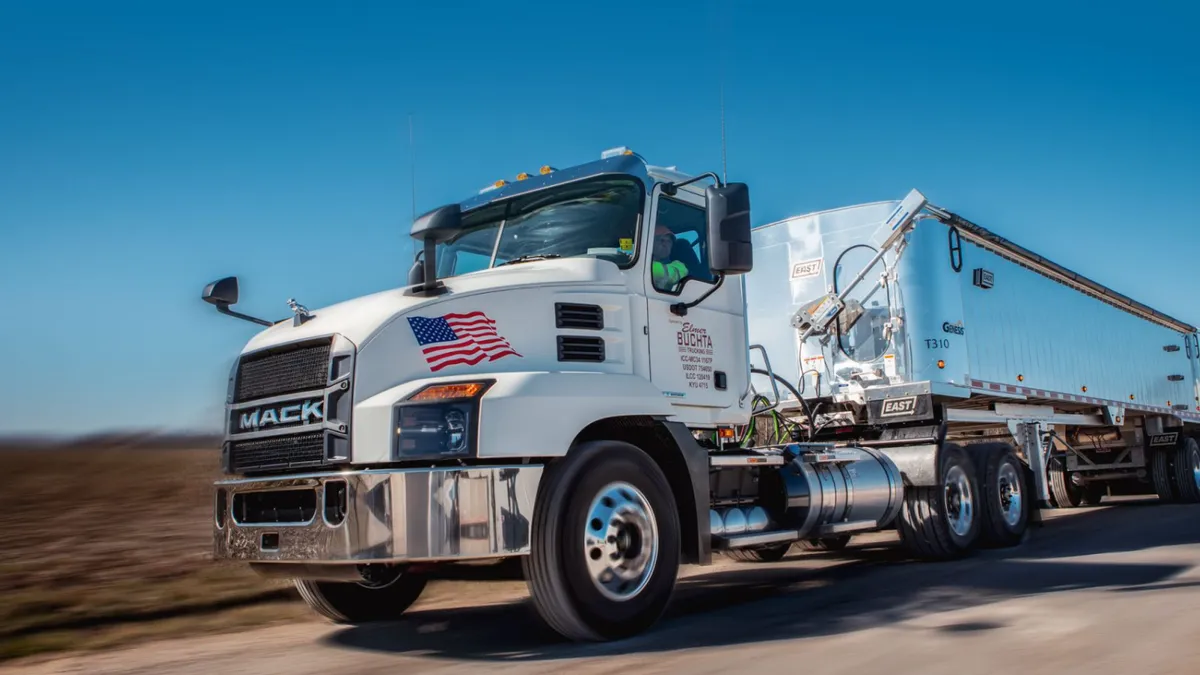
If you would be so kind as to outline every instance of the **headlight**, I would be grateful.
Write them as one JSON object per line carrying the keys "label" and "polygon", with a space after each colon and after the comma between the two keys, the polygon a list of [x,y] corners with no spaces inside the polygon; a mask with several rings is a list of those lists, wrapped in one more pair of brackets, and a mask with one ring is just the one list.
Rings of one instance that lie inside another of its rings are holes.
{"label": "headlight", "polygon": [[478,428],[478,401],[493,383],[489,381],[429,385],[394,407],[394,429],[393,460],[468,456],[474,453]]}

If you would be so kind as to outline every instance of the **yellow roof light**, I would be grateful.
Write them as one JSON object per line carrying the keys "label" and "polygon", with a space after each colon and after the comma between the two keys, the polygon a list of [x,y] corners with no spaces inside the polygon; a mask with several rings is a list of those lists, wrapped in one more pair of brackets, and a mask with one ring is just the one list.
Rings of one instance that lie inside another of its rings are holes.
{"label": "yellow roof light", "polygon": [[522,181],[527,179],[531,176],[527,173],[525,172],[521,172],[523,173],[518,174],[516,178],[518,181]]}
{"label": "yellow roof light", "polygon": [[505,180],[501,179],[496,181],[493,185],[493,187],[498,188],[502,187],[507,184]]}
{"label": "yellow roof light", "polygon": [[556,170],[549,165],[543,165],[539,170],[540,175],[547,175]]}

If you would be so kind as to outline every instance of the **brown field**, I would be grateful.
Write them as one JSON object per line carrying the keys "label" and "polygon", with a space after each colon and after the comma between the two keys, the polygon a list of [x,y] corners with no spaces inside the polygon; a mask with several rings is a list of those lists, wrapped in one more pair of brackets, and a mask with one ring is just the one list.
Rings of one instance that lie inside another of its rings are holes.
{"label": "brown field", "polygon": [[291,620],[303,614],[286,584],[265,580],[242,568],[215,565],[211,560],[210,482],[216,477],[217,450],[103,447],[0,450],[0,529],[4,534],[0,574],[0,660],[71,646],[96,646],[159,633],[186,617],[188,626],[203,626],[200,616],[224,615],[214,628],[254,621]]}
{"label": "brown field", "polygon": [[[286,581],[264,579],[243,567],[214,563],[211,558],[211,482],[218,477],[218,450],[144,441],[130,444],[108,443],[26,449],[0,446],[0,529],[4,534],[0,570],[0,661],[50,652],[103,648],[169,636],[235,631],[246,627],[316,620]],[[512,601],[526,592],[518,567],[485,565],[443,569],[416,606],[437,607],[468,601],[473,604]]]}

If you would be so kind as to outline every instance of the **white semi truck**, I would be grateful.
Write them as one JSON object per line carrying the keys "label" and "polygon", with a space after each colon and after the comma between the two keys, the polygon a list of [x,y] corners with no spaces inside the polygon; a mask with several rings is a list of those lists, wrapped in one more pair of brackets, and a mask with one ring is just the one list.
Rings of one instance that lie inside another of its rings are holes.
{"label": "white semi truck", "polygon": [[222,463],[228,477],[215,485],[214,555],[293,580],[305,601],[330,620],[353,623],[399,617],[420,595],[432,565],[520,556],[534,605],[548,625],[570,639],[603,641],[633,635],[656,623],[672,594],[680,564],[709,565],[718,551],[742,561],[779,561],[793,545],[839,549],[856,533],[892,529],[916,559],[948,559],[982,546],[1017,546],[1041,506],[1094,504],[1107,494],[1155,493],[1165,501],[1200,502],[1200,342],[1195,328],[1105,288],[910,193],[905,199],[806,215],[752,228],[747,186],[652,165],[621,147],[588,164],[524,174],[416,219],[410,232],[422,247],[406,286],[312,311],[290,300],[293,316],[275,323],[236,313],[237,278],[210,283],[202,296],[222,312],[262,324],[230,372]]}

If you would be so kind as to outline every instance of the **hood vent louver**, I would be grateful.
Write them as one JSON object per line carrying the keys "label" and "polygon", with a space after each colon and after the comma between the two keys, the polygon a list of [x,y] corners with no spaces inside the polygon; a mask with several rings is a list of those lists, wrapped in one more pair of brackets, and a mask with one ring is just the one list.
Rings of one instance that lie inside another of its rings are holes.
{"label": "hood vent louver", "polygon": [[555,303],[555,310],[556,328],[565,329],[602,330],[604,326],[604,319],[602,307],[596,305],[565,303]]}
{"label": "hood vent louver", "polygon": [[605,344],[603,339],[598,337],[570,336],[557,336],[557,343],[558,361],[563,362],[605,362]]}

